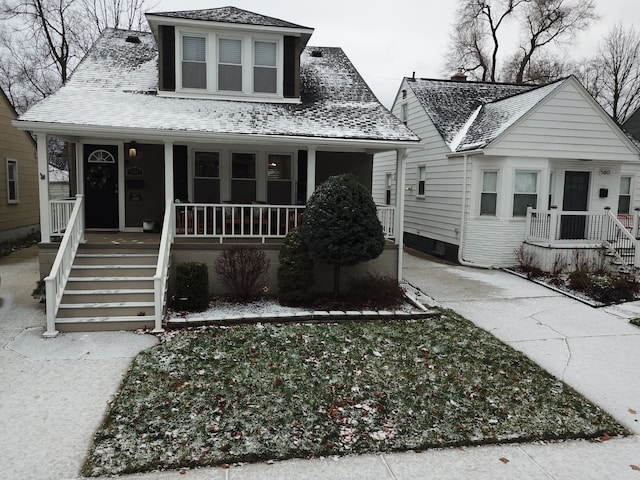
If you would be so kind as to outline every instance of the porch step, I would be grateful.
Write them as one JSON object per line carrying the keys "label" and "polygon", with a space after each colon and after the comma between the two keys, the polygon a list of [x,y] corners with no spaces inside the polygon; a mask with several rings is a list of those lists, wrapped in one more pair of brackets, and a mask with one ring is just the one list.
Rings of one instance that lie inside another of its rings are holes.
{"label": "porch step", "polygon": [[56,320],[56,327],[58,331],[65,332],[72,332],[93,331],[97,330],[104,331],[134,330],[143,328],[154,329],[154,324],[153,317],[139,316],[124,316],[120,317],[100,316],[94,317],[60,318]]}
{"label": "porch step", "polygon": [[77,290],[86,290],[95,289],[99,291],[105,290],[128,289],[153,289],[153,277],[129,277],[123,276],[105,277],[101,276],[97,277],[88,277],[69,277],[65,293]]}
{"label": "porch step", "polygon": [[111,265],[107,264],[85,265],[77,265],[74,263],[71,270],[70,276],[75,277],[107,277],[111,276],[138,277],[152,277],[155,275],[156,265],[143,264],[144,265],[132,264],[125,265],[119,264]]}
{"label": "porch step", "polygon": [[120,317],[143,316],[153,316],[154,306],[154,302],[129,301],[131,302],[105,302],[83,303],[68,303],[60,305],[57,319],[68,318],[87,317],[87,313],[90,312],[92,317]]}
{"label": "porch step", "polygon": [[142,301],[153,302],[154,298],[154,288],[121,288],[117,289],[87,289],[89,290],[78,289],[66,290],[61,302],[62,304],[85,303],[83,304],[94,303],[110,303],[117,302]]}
{"label": "porch step", "polygon": [[130,253],[126,254],[110,253],[78,253],[75,258],[74,265],[99,265],[110,264],[114,261],[123,264],[154,265],[157,263],[158,253]]}

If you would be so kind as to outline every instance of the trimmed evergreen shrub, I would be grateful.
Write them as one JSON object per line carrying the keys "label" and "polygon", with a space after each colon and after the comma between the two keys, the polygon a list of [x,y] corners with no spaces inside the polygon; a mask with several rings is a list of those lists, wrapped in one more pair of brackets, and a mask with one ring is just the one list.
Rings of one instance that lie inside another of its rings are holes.
{"label": "trimmed evergreen shrub", "polygon": [[208,282],[208,268],[206,264],[197,262],[187,262],[176,265],[175,298],[176,306],[183,309],[191,311],[200,311],[206,309],[209,303]]}
{"label": "trimmed evergreen shrub", "polygon": [[387,309],[399,306],[403,304],[405,300],[404,292],[400,286],[398,280],[389,276],[369,274],[353,279],[348,296],[349,300],[358,306],[373,309]]}
{"label": "trimmed evergreen shrub", "polygon": [[282,305],[299,306],[304,306],[309,303],[311,296],[310,287],[314,284],[313,273],[313,261],[310,256],[306,245],[299,230],[294,228],[285,238],[279,254],[279,266],[277,274],[279,289],[279,300]]}
{"label": "trimmed evergreen shrub", "polygon": [[332,176],[318,187],[308,201],[305,210],[302,227],[302,235],[312,257],[316,261],[334,266],[334,298],[339,295],[340,269],[341,265],[353,265],[376,258],[383,252],[385,240],[382,227],[378,219],[376,206],[369,191],[353,174]]}
{"label": "trimmed evergreen shrub", "polygon": [[233,293],[237,300],[246,301],[258,294],[258,283],[266,280],[266,275],[269,268],[270,262],[264,251],[253,248],[241,246],[227,248],[217,259],[215,265],[215,269],[218,275],[225,283]]}

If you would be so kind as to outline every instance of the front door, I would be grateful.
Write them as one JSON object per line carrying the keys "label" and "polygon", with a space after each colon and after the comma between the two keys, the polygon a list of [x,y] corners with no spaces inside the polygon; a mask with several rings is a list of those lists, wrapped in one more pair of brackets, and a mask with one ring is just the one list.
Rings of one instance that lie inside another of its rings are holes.
{"label": "front door", "polygon": [[[563,211],[587,211],[588,205],[588,201],[590,172],[578,172],[566,171],[565,176],[563,203]],[[561,221],[560,239],[585,239],[586,231],[586,215],[569,215],[563,214]]]}
{"label": "front door", "polygon": [[118,147],[111,145],[84,145],[84,180],[85,202],[85,222],[86,228],[103,229],[119,229],[118,184]]}

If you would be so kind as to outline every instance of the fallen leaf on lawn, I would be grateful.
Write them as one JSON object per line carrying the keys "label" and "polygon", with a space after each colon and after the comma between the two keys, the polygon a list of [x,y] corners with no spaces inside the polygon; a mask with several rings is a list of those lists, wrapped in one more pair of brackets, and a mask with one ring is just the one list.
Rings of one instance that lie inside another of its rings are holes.
{"label": "fallen leaf on lawn", "polygon": [[635,465],[631,464],[633,465],[630,465],[631,469],[635,471],[640,471],[640,466]]}
{"label": "fallen leaf on lawn", "polygon": [[506,464],[510,462],[510,460],[504,457],[502,457],[499,459],[502,463]]}
{"label": "fallen leaf on lawn", "polygon": [[606,432],[600,437],[600,441],[608,441],[610,440],[610,436]]}
{"label": "fallen leaf on lawn", "polygon": [[630,414],[635,415],[637,414],[637,411],[631,408],[628,409],[628,410]]}

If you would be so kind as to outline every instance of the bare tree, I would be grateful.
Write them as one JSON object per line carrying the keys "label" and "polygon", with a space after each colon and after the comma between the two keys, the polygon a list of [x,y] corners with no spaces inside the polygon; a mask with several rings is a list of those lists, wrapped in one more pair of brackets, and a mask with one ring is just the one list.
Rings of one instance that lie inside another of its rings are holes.
{"label": "bare tree", "polygon": [[498,53],[501,45],[499,34],[500,29],[521,5],[532,0],[463,0],[457,12],[458,21],[455,25],[449,59],[446,65],[450,68],[457,68],[461,66],[464,71],[472,73],[480,79],[495,82],[497,78]]}
{"label": "bare tree", "polygon": [[513,79],[516,83],[523,83],[528,69],[534,58],[534,54],[550,44],[571,39],[577,32],[585,30],[597,17],[593,0],[535,0],[528,3],[523,10],[522,21],[522,28],[523,40],[519,48],[519,52],[515,58],[517,65]]}
{"label": "bare tree", "polygon": [[0,84],[17,111],[22,112],[32,104],[50,94],[66,82],[75,67],[106,27],[142,29],[144,9],[153,8],[149,0],[0,0],[0,19],[4,25],[0,37]]}
{"label": "bare tree", "polygon": [[[522,73],[522,80],[518,83],[531,84],[545,84],[570,75],[574,74],[576,67],[573,62],[565,60],[556,54],[540,52],[526,65],[525,69]],[[516,54],[506,63],[503,74],[506,79],[515,79],[519,73],[521,66],[521,58]]]}
{"label": "bare tree", "polygon": [[640,34],[632,27],[625,27],[618,23],[609,32],[600,45],[596,56],[588,63],[581,73],[580,78],[587,89],[611,115],[619,123],[623,123],[636,109],[640,108]]}

